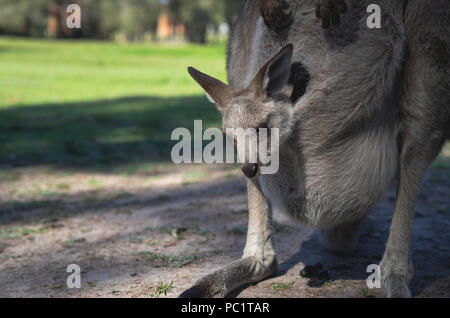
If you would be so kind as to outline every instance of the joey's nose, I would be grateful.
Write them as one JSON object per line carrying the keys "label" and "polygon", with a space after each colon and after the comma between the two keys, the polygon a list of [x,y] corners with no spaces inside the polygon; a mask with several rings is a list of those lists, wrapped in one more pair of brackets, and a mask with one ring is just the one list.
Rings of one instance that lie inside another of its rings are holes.
{"label": "joey's nose", "polygon": [[258,170],[259,170],[258,164],[254,164],[248,163],[249,164],[245,164],[241,165],[241,169],[245,176],[250,179],[254,177],[258,174]]}

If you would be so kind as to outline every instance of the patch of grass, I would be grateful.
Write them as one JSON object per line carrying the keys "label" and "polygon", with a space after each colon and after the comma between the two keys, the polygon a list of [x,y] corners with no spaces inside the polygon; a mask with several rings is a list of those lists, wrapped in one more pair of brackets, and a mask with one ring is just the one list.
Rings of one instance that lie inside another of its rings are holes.
{"label": "patch of grass", "polygon": [[39,185],[34,185],[33,188],[29,189],[25,188],[18,191],[16,191],[16,193],[20,198],[25,199],[35,198],[40,199],[52,199],[57,196],[61,195],[61,193],[56,191],[51,190],[49,187],[43,187]]}
{"label": "patch of grass", "polygon": [[131,235],[129,239],[130,243],[142,243],[143,241],[144,240],[140,237],[135,235]]}
{"label": "patch of grass", "polygon": [[191,263],[198,258],[198,256],[194,254],[191,254],[187,255],[175,256],[169,263],[169,264],[173,264],[176,267],[182,267]]}
{"label": "patch of grass", "polygon": [[168,259],[169,259],[169,255],[163,254],[159,254],[147,251],[143,251],[139,252],[139,254],[144,256],[149,260],[151,261],[159,259],[164,261]]}
{"label": "patch of grass", "polygon": [[[141,161],[126,163],[119,166],[120,167],[112,168],[114,173],[126,176],[141,175],[149,175],[160,174],[164,175],[171,167],[173,165],[172,162],[154,160],[150,162],[146,161],[141,162]],[[106,168],[104,171],[111,172],[110,168]]]}
{"label": "patch of grass", "polygon": [[171,232],[172,237],[173,237],[178,240],[182,240],[186,238],[185,237],[184,235],[187,230],[187,228],[174,228]]}
{"label": "patch of grass", "polygon": [[28,236],[45,233],[48,231],[48,228],[42,226],[28,227],[20,226],[16,226],[14,227],[0,228],[0,239],[10,239],[19,238],[23,237]]}
{"label": "patch of grass", "polygon": [[144,229],[144,231],[148,230],[151,231],[155,231],[164,232],[170,235],[175,228],[171,226],[161,225],[163,226],[152,227],[148,227]]}
{"label": "patch of grass", "polygon": [[228,229],[228,233],[235,235],[245,235],[247,233],[247,229],[244,227],[235,227],[233,228],[229,230]]}
{"label": "patch of grass", "polygon": [[188,229],[184,228],[180,228],[171,226],[163,225],[162,226],[146,228],[146,229],[143,230],[148,230],[152,231],[161,232],[168,234],[177,239],[184,239],[183,233]]}
{"label": "patch of grass", "polygon": [[155,246],[160,243],[159,242],[158,240],[155,240],[147,242],[147,245],[150,246]]}
{"label": "patch of grass", "polygon": [[276,222],[273,222],[273,228],[275,232],[280,232],[285,230],[286,229],[286,225],[280,224]]}
{"label": "patch of grass", "polygon": [[0,242],[0,254],[2,254],[8,246],[9,245],[3,242]]}
{"label": "patch of grass", "polygon": [[437,210],[438,213],[441,214],[446,215],[450,215],[450,206],[445,206],[447,207],[442,207]]}
{"label": "patch of grass", "polygon": [[86,233],[91,231],[91,229],[87,227],[81,227],[80,230],[82,233]]}
{"label": "patch of grass", "polygon": [[147,251],[142,251],[138,253],[144,256],[149,260],[151,261],[158,260],[162,261],[164,265],[168,266],[172,265],[176,267],[182,267],[191,263],[198,258],[198,256],[194,254],[184,255],[177,255],[167,254],[155,253]]}
{"label": "patch of grass", "polygon": [[58,190],[65,191],[70,190],[71,186],[70,184],[65,182],[61,182],[56,185],[56,189]]}
{"label": "patch of grass", "polygon": [[10,171],[6,170],[7,171],[1,171],[0,169],[0,182],[5,181],[11,182],[12,181],[16,181],[20,179],[20,174],[19,172],[14,170]]}
{"label": "patch of grass", "polygon": [[439,156],[431,166],[431,168],[435,169],[446,170],[450,170],[450,142],[447,142]]}
{"label": "patch of grass", "polygon": [[11,257],[11,255],[3,254],[2,256],[0,253],[0,263],[7,260]]}
{"label": "patch of grass", "polygon": [[164,282],[160,281],[152,287],[150,287],[153,293],[153,297],[157,298],[161,295],[163,294],[166,296],[169,291],[173,288],[173,281],[169,282]]}
{"label": "patch of grass", "polygon": [[87,240],[84,238],[71,238],[61,243],[61,246],[64,248],[72,248],[74,245],[83,243]]}
{"label": "patch of grass", "polygon": [[97,179],[91,179],[88,181],[88,185],[92,187],[99,188],[101,187],[101,181]]}
{"label": "patch of grass", "polygon": [[282,283],[280,282],[273,285],[272,288],[277,291],[290,290],[292,289],[295,283],[296,282]]}
{"label": "patch of grass", "polygon": [[364,297],[369,297],[369,288],[365,286],[366,287],[362,287],[360,290],[361,295]]}
{"label": "patch of grass", "polygon": [[187,229],[188,232],[197,234],[202,235],[208,233],[208,230],[200,229],[199,225],[195,223],[193,223],[189,225]]}
{"label": "patch of grass", "polygon": [[448,158],[438,158],[431,166],[431,168],[436,169],[444,170],[445,169],[450,169],[450,159]]}
{"label": "patch of grass", "polygon": [[164,178],[164,175],[156,175],[149,177],[147,181],[148,181],[149,185],[151,185],[155,182],[160,180]]}
{"label": "patch of grass", "polygon": [[182,185],[186,186],[187,185],[198,183],[205,180],[209,177],[210,177],[211,173],[202,171],[192,171],[183,175],[182,181]]}
{"label": "patch of grass", "polygon": [[344,283],[339,281],[335,281],[329,280],[330,281],[325,281],[322,286],[327,287],[345,287],[348,285]]}
{"label": "patch of grass", "polygon": [[190,224],[186,227],[181,227],[183,228],[164,225],[156,227],[148,227],[144,229],[145,232],[146,230],[153,231],[163,232],[170,235],[175,238],[179,240],[186,238],[184,237],[185,233],[190,233],[202,235],[208,233],[208,232],[209,231],[200,229],[198,224],[192,223],[194,224]]}

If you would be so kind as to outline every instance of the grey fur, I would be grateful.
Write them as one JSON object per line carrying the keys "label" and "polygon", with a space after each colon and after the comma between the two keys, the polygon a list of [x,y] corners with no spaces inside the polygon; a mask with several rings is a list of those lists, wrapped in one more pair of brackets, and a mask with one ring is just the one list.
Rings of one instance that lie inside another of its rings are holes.
{"label": "grey fur", "polygon": [[[202,292],[196,286],[181,296],[224,296],[234,288],[263,279],[276,272],[276,260],[271,241],[271,209],[281,210],[295,220],[317,228],[322,233],[321,240],[326,247],[340,253],[350,253],[355,245],[360,225],[367,214],[385,193],[394,180],[398,181],[397,197],[388,241],[381,265],[382,285],[388,297],[410,297],[408,285],[412,277],[411,236],[415,197],[426,169],[439,153],[445,140],[450,137],[450,82],[449,78],[450,40],[450,8],[447,0],[382,0],[378,1],[383,13],[382,29],[368,29],[366,24],[368,0],[346,0],[348,10],[337,26],[324,31],[316,17],[316,2],[312,0],[297,1],[290,10],[296,14],[288,30],[278,34],[263,24],[258,26],[261,20],[256,0],[247,0],[229,43],[227,67],[229,83],[236,93],[223,113],[223,127],[257,127],[263,122],[280,129],[280,169],[276,175],[263,175],[248,181],[249,201],[249,231],[243,259],[199,281]],[[303,64],[311,76],[305,95],[292,106],[288,97],[281,94],[272,98],[254,98],[248,88],[251,80],[269,59],[289,43],[294,44],[293,63]]]}

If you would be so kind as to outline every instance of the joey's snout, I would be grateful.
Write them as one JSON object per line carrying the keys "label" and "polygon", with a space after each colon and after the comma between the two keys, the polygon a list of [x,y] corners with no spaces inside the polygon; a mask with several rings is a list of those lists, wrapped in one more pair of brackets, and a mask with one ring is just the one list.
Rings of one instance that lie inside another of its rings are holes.
{"label": "joey's snout", "polygon": [[254,163],[245,163],[247,164],[242,164],[241,167],[242,172],[244,173],[246,177],[250,179],[255,177],[258,173],[259,172],[259,168],[258,164]]}

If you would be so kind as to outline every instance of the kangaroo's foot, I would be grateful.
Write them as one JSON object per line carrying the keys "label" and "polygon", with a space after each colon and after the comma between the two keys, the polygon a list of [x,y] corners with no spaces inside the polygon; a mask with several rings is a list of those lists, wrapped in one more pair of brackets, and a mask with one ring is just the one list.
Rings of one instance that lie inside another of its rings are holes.
{"label": "kangaroo's foot", "polygon": [[320,0],[316,8],[316,16],[321,19],[323,29],[324,28],[328,28],[331,24],[336,25],[340,23],[340,15],[347,11],[347,6],[345,0]]}
{"label": "kangaroo's foot", "polygon": [[343,224],[336,227],[330,230],[324,231],[319,231],[319,242],[328,250],[334,253],[342,255],[349,255],[353,254],[358,242],[360,236],[360,232],[363,220],[359,220],[352,223]]}
{"label": "kangaroo's foot", "polygon": [[244,257],[242,259],[232,263],[227,266],[200,279],[190,288],[182,293],[179,297],[182,298],[201,298],[224,297],[233,290],[241,286],[251,283],[256,283],[276,273],[277,269],[277,261],[274,259],[264,263],[258,260],[254,257]]}
{"label": "kangaroo's foot", "polygon": [[385,254],[380,264],[381,284],[387,298],[411,298],[411,293],[408,287],[413,275],[413,269],[411,261],[407,266],[398,266],[400,265],[394,262],[397,257],[391,257]]}

